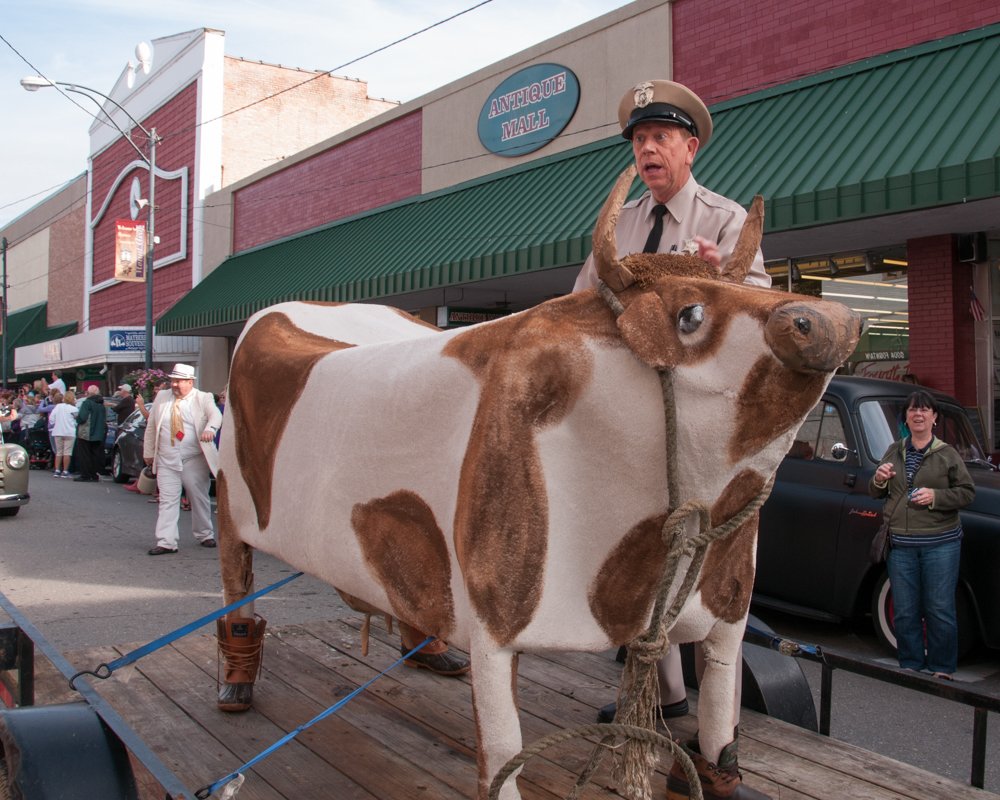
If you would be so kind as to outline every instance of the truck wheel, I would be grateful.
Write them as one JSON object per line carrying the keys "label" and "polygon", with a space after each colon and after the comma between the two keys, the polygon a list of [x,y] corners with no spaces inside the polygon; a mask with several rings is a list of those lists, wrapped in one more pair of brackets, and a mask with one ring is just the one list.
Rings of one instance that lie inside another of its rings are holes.
{"label": "truck wheel", "polygon": [[[894,654],[898,648],[893,622],[894,614],[891,587],[887,571],[883,570],[877,580],[873,591],[871,609],[873,625],[877,639],[882,646]],[[962,659],[972,651],[978,640],[975,618],[965,589],[960,583],[956,590],[956,613],[958,625],[958,658]]]}
{"label": "truck wheel", "polygon": [[7,778],[6,761],[0,757],[0,800],[10,800],[9,785]]}

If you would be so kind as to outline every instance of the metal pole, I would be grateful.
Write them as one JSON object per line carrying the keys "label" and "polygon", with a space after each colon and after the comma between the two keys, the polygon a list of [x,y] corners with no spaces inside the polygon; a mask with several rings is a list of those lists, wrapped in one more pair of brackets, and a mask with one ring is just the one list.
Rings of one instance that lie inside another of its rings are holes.
{"label": "metal pole", "polygon": [[3,389],[7,388],[8,365],[7,364],[8,353],[7,346],[8,342],[7,305],[7,252],[8,242],[5,236],[0,241],[0,250],[2,250],[2,307],[0,307],[0,325],[2,325],[2,381]]}
{"label": "metal pole", "polygon": [[157,136],[155,127],[150,130],[149,141],[149,171],[148,224],[147,258],[146,267],[146,309],[145,332],[145,356],[144,363],[147,370],[151,369],[153,364],[153,291],[155,240],[155,181]]}

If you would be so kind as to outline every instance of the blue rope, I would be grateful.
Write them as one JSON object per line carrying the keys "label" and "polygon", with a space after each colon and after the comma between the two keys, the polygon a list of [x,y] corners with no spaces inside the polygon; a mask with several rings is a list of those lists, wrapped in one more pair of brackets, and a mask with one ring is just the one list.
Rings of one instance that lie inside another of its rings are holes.
{"label": "blue rope", "polygon": [[252,767],[292,740],[300,733],[334,713],[383,676],[433,641],[435,637],[428,636],[425,640],[401,657],[391,665],[370,679],[333,705],[307,722],[299,726],[234,771],[213,783],[201,788],[195,793],[195,797],[203,800],[209,797],[220,788],[239,777],[242,772]]}
{"label": "blue rope", "polygon": [[76,691],[75,680],[82,675],[89,675],[103,680],[109,678],[116,669],[132,663],[162,647],[217,619],[302,576],[304,572],[297,572],[240,600],[202,617],[135,650],[111,662],[101,664],[94,670],[83,670],[73,675],[69,680],[69,687]]}
{"label": "blue rope", "polygon": [[823,658],[822,648],[817,645],[803,643],[782,637],[778,637],[771,633],[763,631],[747,623],[746,631],[754,635],[755,639],[767,641],[767,645],[772,649],[784,655],[796,656],[801,652],[815,657],[819,659]]}

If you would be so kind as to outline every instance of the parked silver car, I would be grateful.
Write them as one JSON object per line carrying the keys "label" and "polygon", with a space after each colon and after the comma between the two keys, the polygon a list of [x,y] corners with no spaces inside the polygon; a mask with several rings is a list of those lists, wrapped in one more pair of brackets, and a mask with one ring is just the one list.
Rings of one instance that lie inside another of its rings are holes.
{"label": "parked silver car", "polygon": [[21,445],[11,442],[5,442],[0,433],[0,517],[14,516],[18,513],[21,507],[29,502],[30,497],[28,490],[30,467],[30,461],[27,451]]}

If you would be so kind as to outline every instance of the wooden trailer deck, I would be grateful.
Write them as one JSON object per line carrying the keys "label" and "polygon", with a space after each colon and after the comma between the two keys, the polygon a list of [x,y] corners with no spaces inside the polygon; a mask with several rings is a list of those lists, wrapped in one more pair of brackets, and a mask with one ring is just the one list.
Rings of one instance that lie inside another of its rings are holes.
{"label": "wooden trailer deck", "polygon": [[[397,639],[373,619],[369,656],[360,657],[359,618],[283,627],[267,635],[262,676],[256,688],[254,709],[244,714],[223,714],[215,708],[216,653],[214,636],[204,633],[189,636],[94,684],[151,749],[194,791],[232,772],[288,732],[317,715],[398,658]],[[414,800],[467,800],[475,797],[476,773],[470,684],[467,679],[442,678],[400,666],[332,715],[306,731],[249,771],[238,800]],[[994,795],[744,709],[741,724],[740,757],[745,781],[778,800],[863,798],[867,800],[983,800]],[[596,708],[614,698],[621,667],[609,654],[571,654],[520,657],[521,718],[526,744],[559,730],[593,723]],[[592,744],[578,740],[560,745],[528,763],[520,779],[522,796],[531,800],[564,798],[591,751]],[[75,699],[62,677],[39,659],[35,698],[39,704]],[[92,649],[67,655],[73,665],[86,670],[131,650]],[[604,767],[583,795],[587,798],[618,798]],[[164,790],[137,764],[136,772],[144,800],[162,800]],[[671,725],[674,736],[692,736],[697,721],[690,715]],[[654,797],[663,797],[668,754],[654,783]]]}

